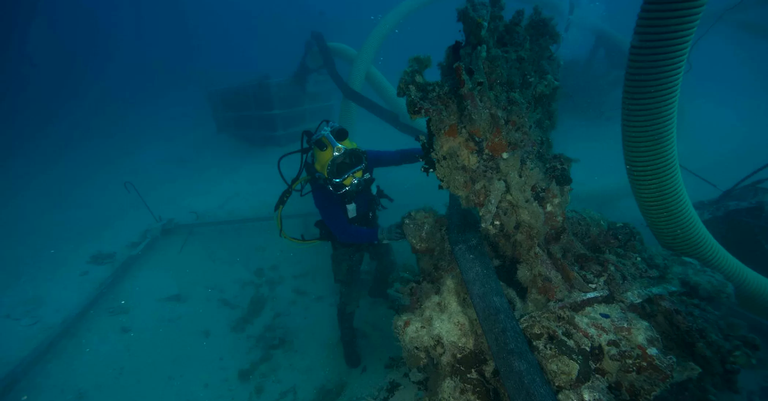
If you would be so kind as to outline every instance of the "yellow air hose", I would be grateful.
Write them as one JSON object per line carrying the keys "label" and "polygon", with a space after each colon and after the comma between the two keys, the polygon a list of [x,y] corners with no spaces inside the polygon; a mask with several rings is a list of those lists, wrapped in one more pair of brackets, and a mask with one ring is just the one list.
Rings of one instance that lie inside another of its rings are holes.
{"label": "yellow air hose", "polygon": [[768,279],[753,271],[729,254],[709,233],[696,213],[684,187],[677,158],[676,137],[677,105],[684,68],[693,37],[705,6],[706,0],[645,0],[639,13],[630,49],[625,78],[622,103],[622,140],[627,173],[635,198],[642,214],[656,238],[665,248],[695,259],[719,272],[734,285],[737,298],[744,309],[764,318],[768,318]]}
{"label": "yellow air hose", "polygon": [[[388,35],[397,25],[402,19],[421,8],[431,3],[436,0],[405,0],[383,18],[370,34],[354,61],[347,83],[353,90],[360,91],[366,78],[366,75],[381,45]],[[355,105],[349,99],[343,99],[340,110],[339,123],[350,130],[354,130],[355,118]]]}
{"label": "yellow air hose", "polygon": [[[401,121],[407,122],[412,126],[426,133],[426,120],[422,119],[418,120],[411,120],[406,108],[404,98],[398,98],[395,89],[384,76],[374,67],[369,65],[365,75],[365,80],[382,100],[389,109],[397,113]],[[328,43],[329,50],[334,58],[342,60],[351,65],[353,65],[358,56],[358,52],[345,44],[337,43]],[[320,57],[316,48],[310,62],[317,65],[321,65]],[[349,102],[345,98],[343,102]],[[353,106],[355,104],[350,102]]]}

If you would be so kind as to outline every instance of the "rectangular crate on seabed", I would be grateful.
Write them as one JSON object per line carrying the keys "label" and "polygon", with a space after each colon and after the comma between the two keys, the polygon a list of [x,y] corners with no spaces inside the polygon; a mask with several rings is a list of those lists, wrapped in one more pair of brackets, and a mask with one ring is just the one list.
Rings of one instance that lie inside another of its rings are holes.
{"label": "rectangular crate on seabed", "polygon": [[301,132],[306,129],[312,130],[322,119],[333,119],[336,115],[336,89],[327,77],[315,74],[308,81],[305,86],[299,85],[291,79],[276,79],[262,78],[237,85],[209,91],[208,98],[218,133],[224,133],[241,139],[251,144],[281,146],[297,141]]}

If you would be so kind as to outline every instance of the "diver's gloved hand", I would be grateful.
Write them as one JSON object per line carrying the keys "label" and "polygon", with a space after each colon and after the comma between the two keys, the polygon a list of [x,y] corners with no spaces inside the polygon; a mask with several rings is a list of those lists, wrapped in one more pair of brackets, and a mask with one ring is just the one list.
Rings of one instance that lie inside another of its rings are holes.
{"label": "diver's gloved hand", "polygon": [[403,226],[402,222],[398,222],[387,227],[383,227],[379,228],[378,237],[379,241],[383,243],[387,243],[392,242],[399,241],[405,238],[405,235],[403,230]]}

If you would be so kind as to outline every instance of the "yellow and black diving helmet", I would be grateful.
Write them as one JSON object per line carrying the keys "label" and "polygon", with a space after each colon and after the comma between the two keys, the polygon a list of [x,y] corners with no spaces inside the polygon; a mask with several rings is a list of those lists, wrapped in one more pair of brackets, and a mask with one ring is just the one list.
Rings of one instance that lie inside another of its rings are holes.
{"label": "yellow and black diving helmet", "polygon": [[347,129],[331,121],[324,121],[321,129],[316,130],[310,141],[313,148],[313,157],[312,164],[316,173],[316,177],[325,182],[329,189],[338,194],[355,193],[366,187],[370,187],[373,180],[370,174],[366,172],[367,160],[365,152],[349,139],[349,133]]}

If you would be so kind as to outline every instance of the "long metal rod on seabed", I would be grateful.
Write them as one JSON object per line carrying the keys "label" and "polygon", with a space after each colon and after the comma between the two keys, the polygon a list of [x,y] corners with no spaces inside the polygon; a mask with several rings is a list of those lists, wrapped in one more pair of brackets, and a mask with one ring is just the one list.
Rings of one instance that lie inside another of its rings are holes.
{"label": "long metal rod on seabed", "polygon": [[[102,281],[95,292],[72,316],[65,318],[51,334],[43,340],[30,352],[15,365],[0,381],[0,400],[5,400],[18,384],[22,382],[37,365],[59,344],[67,337],[88,314],[99,301],[123,279],[134,265],[142,250],[146,249],[158,236],[154,236],[146,239],[125,259],[117,266],[113,272]],[[160,233],[169,233],[178,229],[187,229],[228,225],[249,224],[272,221],[274,216],[262,216],[251,218],[194,223],[171,225],[166,229],[162,229]],[[284,220],[303,218],[316,215],[312,213],[302,213],[284,216]]]}

